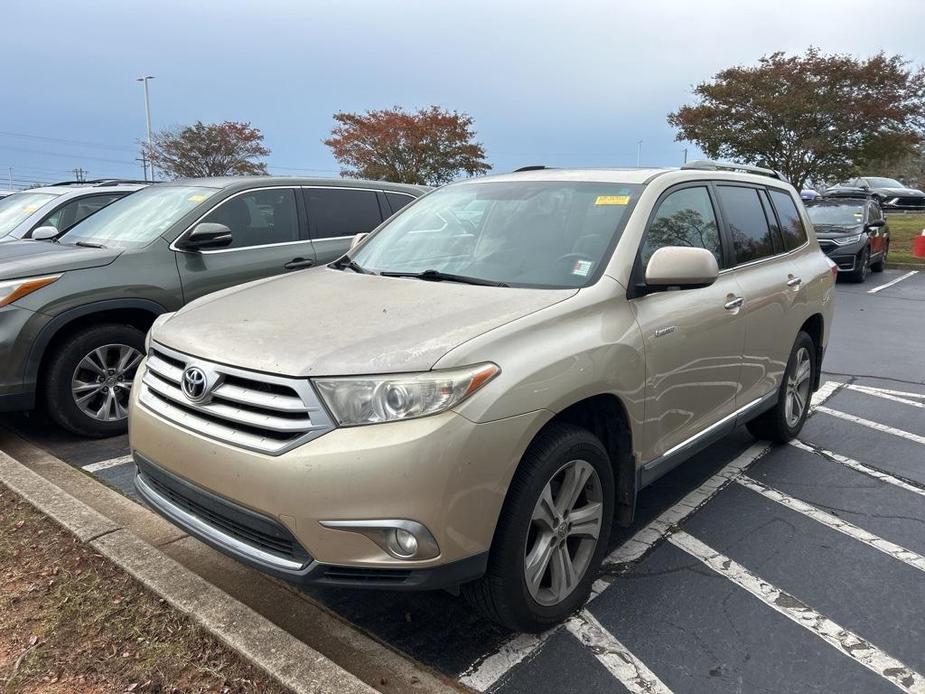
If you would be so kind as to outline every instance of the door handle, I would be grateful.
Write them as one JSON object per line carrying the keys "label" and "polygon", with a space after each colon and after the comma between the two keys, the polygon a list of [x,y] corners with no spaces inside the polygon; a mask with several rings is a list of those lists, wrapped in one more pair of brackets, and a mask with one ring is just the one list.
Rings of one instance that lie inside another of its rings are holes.
{"label": "door handle", "polygon": [[292,270],[306,268],[314,266],[314,260],[298,257],[284,264],[284,268],[288,270]]}
{"label": "door handle", "polygon": [[786,283],[788,287],[799,287],[803,280],[799,277],[790,277]]}
{"label": "door handle", "polygon": [[745,299],[742,297],[735,297],[734,299],[727,301],[724,305],[725,310],[732,310],[740,308],[744,303]]}

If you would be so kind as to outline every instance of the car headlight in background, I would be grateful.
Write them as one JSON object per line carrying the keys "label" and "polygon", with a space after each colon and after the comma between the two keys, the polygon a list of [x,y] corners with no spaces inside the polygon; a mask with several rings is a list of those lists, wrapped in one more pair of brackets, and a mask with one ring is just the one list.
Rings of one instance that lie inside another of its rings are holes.
{"label": "car headlight in background", "polygon": [[46,276],[0,281],[0,307],[8,305],[43,287],[48,285],[54,282],[62,276],[60,274]]}
{"label": "car headlight in background", "polygon": [[863,232],[859,234],[838,238],[831,238],[830,240],[834,242],[837,245],[850,245],[860,241],[865,235]]}
{"label": "car headlight in background", "polygon": [[500,372],[500,368],[491,362],[457,369],[405,374],[312,379],[324,401],[339,424],[347,426],[378,423],[427,416],[448,410],[481,388]]}

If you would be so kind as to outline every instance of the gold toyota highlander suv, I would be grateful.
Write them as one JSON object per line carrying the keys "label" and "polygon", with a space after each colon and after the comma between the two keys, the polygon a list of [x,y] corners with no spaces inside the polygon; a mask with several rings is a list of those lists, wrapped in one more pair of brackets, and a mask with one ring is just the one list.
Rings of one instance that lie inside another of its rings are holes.
{"label": "gold toyota highlander suv", "polygon": [[485,616],[516,630],[537,631],[561,620],[586,600],[614,523],[630,523],[638,491],[741,423],[757,436],[785,442],[803,426],[831,328],[835,276],[795,190],[768,170],[698,161],[679,170],[561,170],[536,168],[448,185],[419,199],[392,217],[332,265],[216,292],[154,322],[130,398],[130,440],[137,466],[136,489],[155,510],[196,537],[251,565],[290,581],[362,588],[421,589],[457,587]]}

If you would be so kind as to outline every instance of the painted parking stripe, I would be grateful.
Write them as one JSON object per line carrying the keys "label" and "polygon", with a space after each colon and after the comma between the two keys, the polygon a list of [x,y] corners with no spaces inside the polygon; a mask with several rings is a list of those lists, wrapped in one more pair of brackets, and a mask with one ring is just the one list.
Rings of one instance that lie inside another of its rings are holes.
{"label": "painted parking stripe", "polygon": [[566,622],[566,629],[591,651],[601,664],[628,690],[634,694],[671,694],[671,690],[640,660],[605,628],[594,617],[586,608]]}
{"label": "painted parking stripe", "polygon": [[793,440],[789,442],[791,446],[814,454],[826,459],[843,465],[871,477],[919,495],[925,497],[925,488],[913,484],[902,479],[855,460],[820,447],[815,447],[798,440]]}
{"label": "painted parking stripe", "polygon": [[868,294],[874,294],[905,280],[917,274],[918,270],[913,270],[891,281],[868,290]]}
{"label": "painted parking stripe", "polygon": [[119,457],[103,461],[82,466],[81,469],[90,473],[94,473],[111,468],[127,464],[133,462],[133,457],[129,455]]}
{"label": "painted parking stripe", "polygon": [[[721,470],[641,529],[604,559],[604,565],[623,564],[638,560],[679,523],[685,519],[749,466],[770,450],[771,446],[765,442],[757,442]],[[519,663],[532,656],[559,627],[537,635],[517,635],[503,645],[495,652],[474,663],[459,679],[462,683],[477,691],[485,691]],[[819,406],[843,387],[843,383],[827,380],[812,396],[811,409]],[[593,585],[589,602],[609,587],[609,582],[599,579]]]}
{"label": "painted parking stripe", "polygon": [[[895,390],[872,386],[862,386],[867,390],[893,395],[904,398],[925,399],[925,393],[921,393],[906,391],[901,391]],[[853,384],[859,387],[859,384]]]}
{"label": "painted parking stripe", "polygon": [[796,598],[756,575],[741,565],[683,531],[677,531],[667,538],[671,543],[694,557],[714,571],[750,593],[770,607],[806,629],[847,656],[858,662],[904,691],[919,694],[925,692],[925,678],[920,674],[861,637],[839,625]]}
{"label": "painted parking stripe", "polygon": [[905,397],[881,390],[854,384],[849,384],[844,388],[876,397],[918,408],[925,408],[925,402],[911,400]]}
{"label": "painted parking stripe", "polygon": [[902,430],[854,415],[837,410],[832,409],[825,406],[819,406],[817,410],[826,414],[862,425],[869,428],[903,438],[925,446],[925,436],[920,435]]}
{"label": "painted parking stripe", "polygon": [[918,570],[925,572],[925,557],[915,552],[876,535],[817,507],[757,481],[744,475],[736,480],[737,483],[787,508],[802,514],[832,529],[842,533]]}

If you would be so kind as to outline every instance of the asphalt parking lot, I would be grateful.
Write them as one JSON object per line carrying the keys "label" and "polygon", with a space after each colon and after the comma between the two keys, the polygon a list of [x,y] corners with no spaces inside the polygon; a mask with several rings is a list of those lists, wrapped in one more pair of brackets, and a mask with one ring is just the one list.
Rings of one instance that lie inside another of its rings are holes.
{"label": "asphalt parking lot", "polygon": [[[311,596],[353,624],[432,669],[477,691],[520,692],[702,692],[753,691],[925,692],[925,592],[925,275],[890,270],[862,285],[839,283],[834,331],[824,365],[823,388],[814,399],[815,409],[797,443],[771,448],[741,430],[691,460],[641,494],[635,526],[616,531],[607,564],[585,609],[562,626],[540,636],[512,635],[475,617],[462,601],[444,592],[417,594],[311,589]],[[0,424],[131,497],[133,472],[125,437],[91,442],[66,435],[37,414],[3,416]]]}

